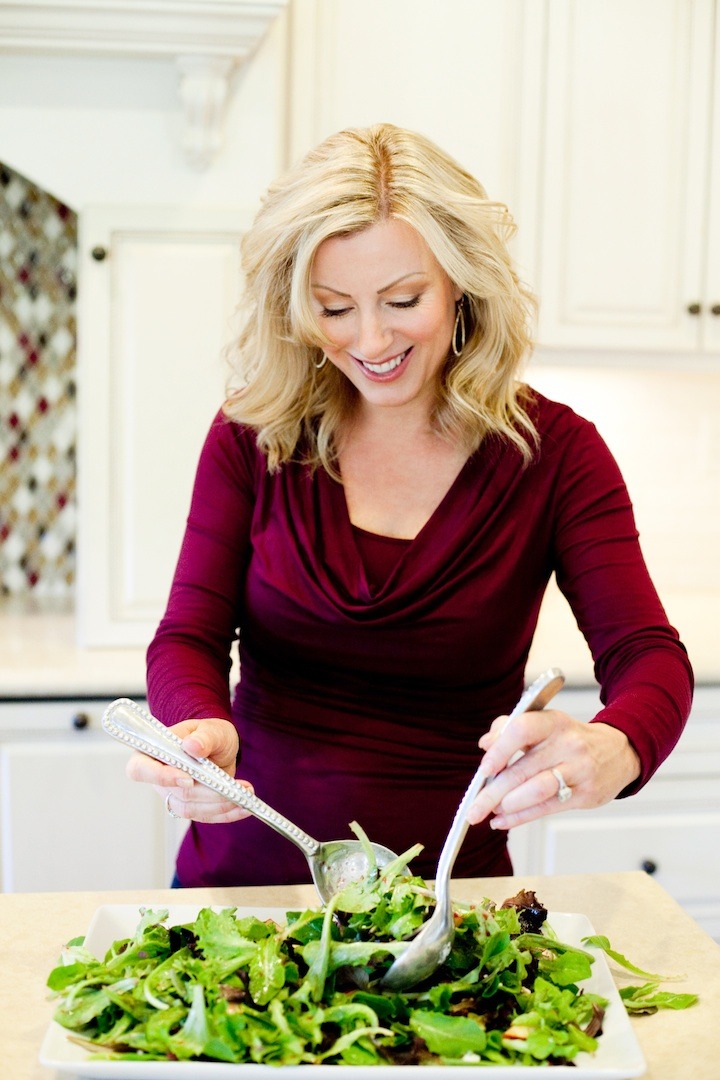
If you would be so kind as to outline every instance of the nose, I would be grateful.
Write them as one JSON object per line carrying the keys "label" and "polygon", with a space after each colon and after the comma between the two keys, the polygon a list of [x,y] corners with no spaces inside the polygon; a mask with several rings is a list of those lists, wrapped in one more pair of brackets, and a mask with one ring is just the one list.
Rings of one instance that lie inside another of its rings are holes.
{"label": "nose", "polygon": [[393,338],[393,331],[378,312],[364,314],[361,318],[356,346],[362,359],[373,360],[382,356],[387,350]]}

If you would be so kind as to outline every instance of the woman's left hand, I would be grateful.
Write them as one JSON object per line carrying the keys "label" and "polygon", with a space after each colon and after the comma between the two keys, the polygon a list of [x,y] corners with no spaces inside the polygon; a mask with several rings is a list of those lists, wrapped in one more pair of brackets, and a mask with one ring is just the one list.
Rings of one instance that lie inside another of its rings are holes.
{"label": "woman's left hand", "polygon": [[[563,810],[596,807],[611,801],[641,773],[638,756],[624,733],[602,722],[586,723],[578,721],[558,710],[546,709],[522,714],[506,727],[507,717],[497,717],[490,729],[479,741],[479,746],[486,752],[482,762],[483,770],[491,777],[471,806],[467,816],[470,824],[476,824],[491,815],[491,828],[508,829]],[[563,802],[557,797],[562,784],[553,771],[557,771],[572,795]],[[507,764],[519,750],[524,755],[511,765]]]}

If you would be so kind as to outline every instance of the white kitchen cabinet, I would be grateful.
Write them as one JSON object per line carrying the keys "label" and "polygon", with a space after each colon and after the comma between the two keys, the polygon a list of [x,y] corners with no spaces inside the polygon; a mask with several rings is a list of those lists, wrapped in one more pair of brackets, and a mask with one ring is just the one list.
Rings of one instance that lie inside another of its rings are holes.
{"label": "white kitchen cabinet", "polygon": [[539,344],[550,347],[655,350],[711,355],[720,351],[720,17],[716,0],[582,0],[549,0],[545,55],[543,141],[538,199],[540,228],[535,286],[540,296]]}
{"label": "white kitchen cabinet", "polygon": [[[511,831],[510,846],[516,875],[585,873],[644,870],[652,875],[710,935],[720,940],[720,690],[700,687],[697,691],[690,720],[676,748],[646,787],[636,795],[593,810],[564,811]],[[601,707],[594,691],[565,691],[557,700],[558,707],[581,719],[589,719]]]}
{"label": "white kitchen cabinet", "polygon": [[197,459],[212,418],[222,404],[229,370],[225,352],[233,336],[233,320],[241,295],[240,240],[249,215],[233,209],[215,211],[166,207],[93,207],[81,212],[78,359],[78,623],[80,644],[95,647],[147,647],[164,608],[187,514]]}
{"label": "white kitchen cabinet", "polygon": [[[423,133],[452,155],[480,180],[491,198],[506,203],[521,226],[512,249],[524,272],[534,263],[537,140],[540,136],[540,80],[543,63],[544,5],[537,0],[450,0],[440,4],[424,0],[295,0],[291,6],[288,137],[290,159],[295,160],[328,135],[343,128],[389,122]],[[359,89],[357,65],[347,62],[349,46],[362,61],[362,93]]]}
{"label": "white kitchen cabinet", "polygon": [[0,706],[0,892],[24,892],[167,887],[173,875],[174,857],[184,827],[167,816],[162,802],[152,788],[129,781],[124,773],[129,751],[101,731],[100,723],[106,700],[3,702]]}

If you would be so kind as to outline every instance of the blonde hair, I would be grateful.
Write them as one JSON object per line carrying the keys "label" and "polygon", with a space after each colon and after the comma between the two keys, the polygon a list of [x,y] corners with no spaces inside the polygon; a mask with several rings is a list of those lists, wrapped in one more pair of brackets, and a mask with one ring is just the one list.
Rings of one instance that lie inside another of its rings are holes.
{"label": "blonde hair", "polygon": [[318,246],[329,237],[354,233],[387,218],[398,218],[416,229],[451,280],[465,295],[466,341],[459,358],[450,353],[440,381],[433,422],[439,434],[473,452],[489,434],[500,434],[516,446],[527,462],[537,435],[522,403],[525,391],[518,381],[518,372],[530,348],[534,300],[514,272],[506,243],[515,228],[506,206],[490,200],[477,180],[424,136],[385,123],[367,128],[344,130],[326,139],[297,166],[271,186],[241,248],[245,278],[244,321],[232,358],[241,386],[229,390],[224,412],[229,418],[253,427],[271,471],[297,457],[336,476],[336,449],[341,426],[352,410],[357,391],[341,372],[329,364],[320,372],[315,368],[327,343],[311,302],[310,275]]}

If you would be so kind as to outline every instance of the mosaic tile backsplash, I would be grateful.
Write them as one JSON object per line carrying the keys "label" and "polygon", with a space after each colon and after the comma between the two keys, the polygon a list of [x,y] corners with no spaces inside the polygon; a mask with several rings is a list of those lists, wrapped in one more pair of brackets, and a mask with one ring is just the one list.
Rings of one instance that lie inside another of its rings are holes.
{"label": "mosaic tile backsplash", "polygon": [[76,324],[77,214],[9,167],[0,163],[0,595],[66,599],[72,597],[75,572],[75,459],[76,419],[75,396]]}

